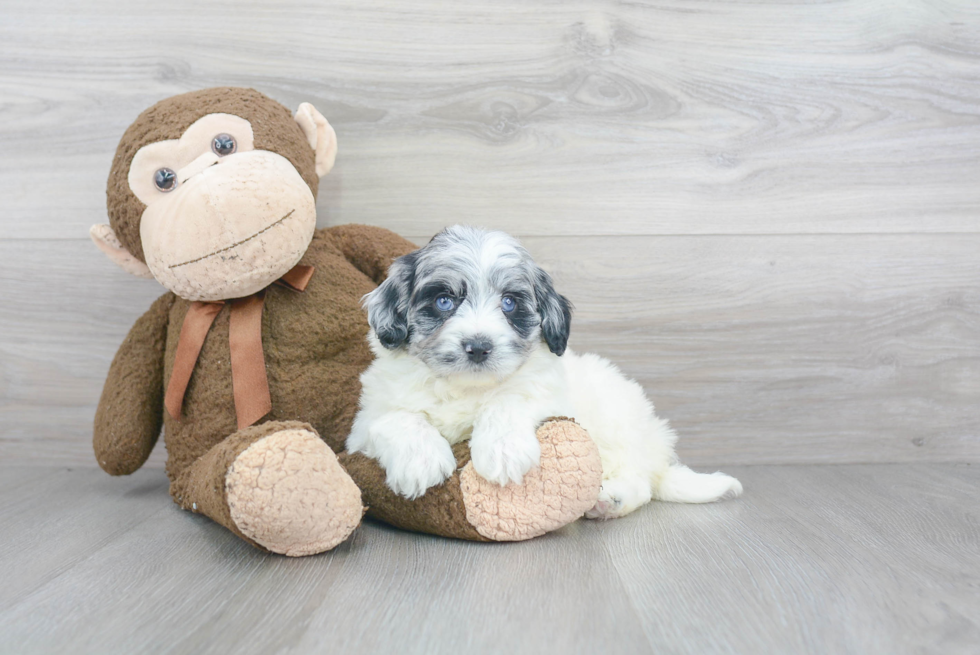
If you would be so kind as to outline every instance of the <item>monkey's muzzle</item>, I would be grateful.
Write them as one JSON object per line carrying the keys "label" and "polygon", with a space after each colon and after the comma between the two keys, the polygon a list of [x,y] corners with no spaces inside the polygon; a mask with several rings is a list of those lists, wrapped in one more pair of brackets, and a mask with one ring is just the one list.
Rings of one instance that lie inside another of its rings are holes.
{"label": "monkey's muzzle", "polygon": [[315,199],[307,184],[289,161],[276,153],[254,150],[227,156],[195,172],[164,198],[150,205],[143,213],[140,232],[147,264],[156,279],[179,296],[189,300],[211,301],[243,297],[256,292],[274,282],[299,262],[311,241],[316,225]]}

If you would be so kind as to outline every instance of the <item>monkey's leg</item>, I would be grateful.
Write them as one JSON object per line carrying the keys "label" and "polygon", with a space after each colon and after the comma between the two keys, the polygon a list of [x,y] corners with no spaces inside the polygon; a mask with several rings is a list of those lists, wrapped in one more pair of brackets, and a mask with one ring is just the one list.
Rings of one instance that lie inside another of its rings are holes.
{"label": "monkey's leg", "polygon": [[206,515],[252,544],[273,552],[293,556],[310,555],[331,549],[346,539],[359,523],[363,513],[360,491],[338,462],[336,456],[309,424],[292,421],[259,424],[234,433],[216,445],[181,473],[171,485],[171,495],[182,508]]}
{"label": "monkey's leg", "polygon": [[441,485],[431,488],[420,498],[409,500],[392,492],[385,483],[385,472],[375,461],[361,454],[341,454],[340,461],[360,487],[371,516],[405,529],[479,541],[515,541],[529,539],[557,529],[577,519],[594,506],[600,490],[602,470],[597,447],[584,429],[570,419],[553,419],[544,423],[536,433],[542,448],[540,466],[530,470],[519,485],[512,483],[502,487],[479,477],[470,462],[468,445],[464,442],[453,447],[457,458],[457,472]]}

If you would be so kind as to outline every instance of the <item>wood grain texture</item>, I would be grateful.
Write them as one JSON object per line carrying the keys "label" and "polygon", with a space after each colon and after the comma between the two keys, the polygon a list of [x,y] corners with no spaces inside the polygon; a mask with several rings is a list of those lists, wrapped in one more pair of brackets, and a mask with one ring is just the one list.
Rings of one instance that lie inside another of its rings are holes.
{"label": "wood grain texture", "polygon": [[[661,415],[671,420],[680,433],[679,454],[689,463],[739,463],[980,461],[980,372],[980,268],[976,263],[980,235],[817,236],[816,237],[576,237],[524,239],[532,254],[554,275],[558,289],[576,303],[571,347],[604,354],[644,385]],[[110,360],[131,325],[162,290],[155,282],[131,279],[116,269],[88,242],[38,240],[25,249],[22,242],[0,242],[0,287],[18,311],[0,313],[0,457],[91,466],[91,421]],[[159,445],[149,465],[160,466],[165,455]],[[43,277],[24,273],[44,269]]]}
{"label": "wood grain texture", "polygon": [[687,1],[616,3],[599,0],[567,2],[376,2],[173,2],[160,6],[119,0],[56,1],[43,4],[7,3],[0,9],[0,187],[5,236],[11,238],[83,237],[90,224],[105,221],[104,182],[118,137],[141,110],[169,95],[214,85],[254,86],[292,107],[310,100],[336,125],[341,146],[337,169],[323,184],[319,207],[322,225],[355,222],[383,225],[404,234],[430,234],[455,221],[487,224],[524,235],[869,233],[876,232],[977,232],[980,188],[980,5],[970,0],[866,0],[774,3]]}
{"label": "wood grain texture", "polygon": [[[0,457],[0,653],[271,653],[339,652],[472,653],[973,653],[980,642],[978,468],[980,448],[980,5],[972,0],[753,0],[392,2],[231,0],[148,4],[109,0],[0,3]],[[291,107],[310,100],[332,121],[341,141],[337,169],[320,185],[320,225],[360,222],[391,228],[422,243],[444,225],[466,221],[517,233],[577,306],[571,346],[607,355],[640,382],[681,434],[679,453],[689,464],[718,464],[747,487],[743,499],[710,506],[650,505],[621,521],[576,524],[521,544],[471,544],[406,533],[368,522],[333,553],[296,560],[261,554],[207,519],[180,511],[169,501],[160,445],[144,471],[116,480],[96,469],[89,442],[95,405],[114,349],[161,288],[117,272],[85,239],[89,225],[105,221],[105,179],[119,136],[139,112],[169,94],[225,84],[257,87]],[[801,462],[911,462],[916,464],[792,466]],[[734,463],[787,464],[739,468]]]}
{"label": "wood grain texture", "polygon": [[671,420],[682,436],[677,452],[690,461],[749,463],[916,461],[938,459],[978,461],[980,452],[980,267],[976,267],[976,237],[926,236],[821,236],[805,237],[718,237],[542,239],[529,244],[578,306],[571,347],[604,354],[644,386],[661,414]]}
{"label": "wood grain texture", "polygon": [[974,590],[980,576],[977,554],[978,523],[970,499],[977,491],[977,467],[921,465],[765,467],[735,470],[749,492],[736,508],[722,504],[702,507],[663,504],[644,510],[657,516],[602,524],[600,533],[651,641],[685,644],[682,651],[696,653],[971,653],[980,641],[980,602]]}
{"label": "wood grain texture", "polygon": [[[320,225],[359,222],[385,226],[422,242],[446,224],[469,221],[520,234],[578,306],[572,346],[607,355],[640,381],[682,434],[680,452],[688,461],[749,463],[980,460],[977,243],[980,221],[980,4],[966,0],[859,0],[781,3],[686,1],[617,3],[600,0],[565,2],[316,2],[171,2],[167,8],[113,0],[0,5],[0,306],[0,457],[91,466],[90,421],[108,363],[125,332],[158,292],[156,284],[128,280],[103,261],[84,236],[90,224],[105,221],[104,183],[118,138],[137,113],[164,96],[218,84],[251,85],[292,106],[309,99],[332,120],[341,139],[338,166],[321,186]],[[161,466],[164,454],[159,446],[149,465]]]}
{"label": "wood grain texture", "polygon": [[0,481],[0,568],[6,572],[0,596],[0,651],[15,653],[309,653],[318,652],[491,653],[779,653],[971,653],[980,639],[980,565],[976,556],[980,525],[973,507],[980,488],[980,469],[962,464],[735,467],[748,492],[740,500],[705,506],[651,504],[624,519],[600,523],[581,521],[540,539],[514,544],[477,544],[403,532],[366,522],[346,544],[318,557],[291,559],[260,553],[207,519],[178,510],[167,497],[162,471],[142,471],[130,478],[112,479],[89,469],[1,468]]}

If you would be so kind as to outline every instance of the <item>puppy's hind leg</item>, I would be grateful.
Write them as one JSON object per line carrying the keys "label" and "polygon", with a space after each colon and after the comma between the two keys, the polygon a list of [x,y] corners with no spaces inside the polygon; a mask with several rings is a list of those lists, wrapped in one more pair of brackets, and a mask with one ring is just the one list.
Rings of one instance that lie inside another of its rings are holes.
{"label": "puppy's hind leg", "polygon": [[670,502],[687,503],[706,503],[738,497],[742,492],[742,485],[737,479],[720,472],[710,474],[698,473],[681,464],[672,464],[653,487],[648,480],[638,475],[622,475],[603,481],[596,505],[585,514],[588,519],[610,519],[625,516],[653,499]]}
{"label": "puppy's hind leg", "polygon": [[698,474],[677,462],[674,447],[677,437],[666,421],[659,418],[641,386],[626,377],[607,360],[591,354],[579,356],[566,352],[565,365],[576,416],[595,441],[602,459],[604,472],[603,485],[596,506],[585,515],[589,518],[615,518],[624,516],[653,499],[676,502],[703,503],[741,495],[742,485],[735,479],[722,473]]}
{"label": "puppy's hind leg", "polygon": [[736,479],[719,471],[711,474],[698,473],[679,463],[675,463],[670,466],[653,489],[654,497],[662,501],[686,503],[705,503],[737,497],[742,493],[742,484]]}
{"label": "puppy's hind leg", "polygon": [[586,512],[585,517],[591,519],[609,519],[622,517],[650,501],[652,497],[650,481],[641,476],[633,475],[625,475],[614,478],[603,480],[597,501],[594,507]]}

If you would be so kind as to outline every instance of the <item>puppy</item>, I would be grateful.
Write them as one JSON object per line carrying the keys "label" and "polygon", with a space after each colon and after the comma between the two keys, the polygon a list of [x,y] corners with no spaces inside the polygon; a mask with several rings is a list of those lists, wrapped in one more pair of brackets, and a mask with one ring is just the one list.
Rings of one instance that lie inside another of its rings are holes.
{"label": "puppy", "polygon": [[346,449],[375,458],[385,470],[387,484],[398,494],[414,499],[452,475],[457,465],[450,445],[469,439],[473,467],[482,477],[499,484],[520,483],[525,473],[540,462],[540,450],[535,429],[549,416],[571,416],[586,429],[597,444],[603,467],[603,484],[597,505],[585,515],[591,518],[619,518],[655,498],[666,501],[701,503],[739,495],[743,489],[737,480],[721,473],[699,474],[678,463],[674,450],[676,435],[655,413],[643,390],[608,361],[592,354],[578,355],[566,349],[571,319],[571,303],[555,291],[550,276],[535,264],[516,239],[502,232],[455,225],[435,236],[426,246],[393,262],[387,280],[364,299],[371,331],[369,339],[376,358],[361,378],[364,390]]}

